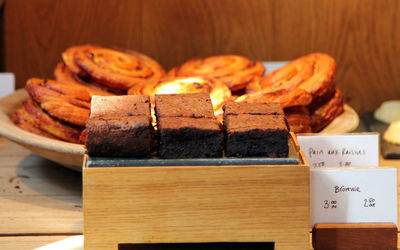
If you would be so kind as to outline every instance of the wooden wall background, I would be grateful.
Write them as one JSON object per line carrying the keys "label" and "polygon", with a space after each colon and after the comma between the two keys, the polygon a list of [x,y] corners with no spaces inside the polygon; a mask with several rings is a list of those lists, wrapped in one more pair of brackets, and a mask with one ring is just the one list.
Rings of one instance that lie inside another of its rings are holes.
{"label": "wooden wall background", "polygon": [[18,87],[23,87],[27,78],[35,76],[40,77],[51,77],[53,68],[60,59],[60,53],[69,46],[79,44],[90,43],[108,46],[115,46],[137,50],[149,55],[157,60],[168,69],[190,57],[229,53],[241,54],[259,60],[289,60],[308,53],[318,51],[329,53],[337,60],[338,65],[336,83],[345,92],[348,103],[361,112],[376,108],[382,101],[395,98],[400,99],[400,1],[394,0],[144,0],[5,0],[4,27],[5,70],[16,73]]}

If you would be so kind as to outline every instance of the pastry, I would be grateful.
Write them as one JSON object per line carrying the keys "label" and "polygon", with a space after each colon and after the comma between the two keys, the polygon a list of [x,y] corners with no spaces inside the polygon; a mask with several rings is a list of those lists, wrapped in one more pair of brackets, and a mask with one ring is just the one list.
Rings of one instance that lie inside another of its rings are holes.
{"label": "pastry", "polygon": [[297,88],[303,89],[304,90],[311,94],[313,99],[319,98],[323,96],[334,88],[334,84],[333,80],[336,70],[336,64],[334,59],[327,54],[319,53],[313,53],[308,55],[301,57],[278,69],[270,73],[263,77],[253,80],[246,88],[246,93],[267,92],[272,92],[283,89],[290,90]]}
{"label": "pastry", "polygon": [[231,98],[231,92],[227,86],[221,81],[217,79],[206,77],[178,77],[174,78],[166,78],[154,83],[144,83],[138,84],[134,86],[128,90],[128,94],[144,95],[148,95],[152,97],[156,94],[172,94],[195,93],[200,93],[209,94],[215,111],[219,110],[222,107],[223,103]]}
{"label": "pastry", "polygon": [[332,98],[333,98],[336,92],[336,88],[337,89],[335,84],[332,84],[330,87],[323,95],[313,98],[312,102],[308,105],[307,104],[307,109],[308,109],[310,113],[312,113],[326,103]]}
{"label": "pastry", "polygon": [[388,124],[395,121],[400,120],[400,100],[389,100],[391,101],[386,101],[382,103],[380,107],[374,112],[374,115],[375,119]]}
{"label": "pastry", "polygon": [[90,102],[91,97],[86,89],[77,85],[71,88],[71,83],[67,83],[51,80],[47,80],[36,78],[32,78],[27,81],[25,88],[34,101],[38,103],[40,107],[52,116],[63,121],[76,125],[84,127],[85,126],[89,116]]}
{"label": "pastry", "polygon": [[63,60],[71,72],[83,78],[88,78],[112,88],[122,90],[127,90],[136,84],[143,82],[149,83],[157,81],[163,77],[165,73],[164,70],[158,62],[143,54],[132,51],[124,51],[91,45],[69,47],[62,55]]}
{"label": "pastry", "polygon": [[54,139],[61,139],[41,129],[35,124],[39,121],[37,121],[37,117],[31,117],[31,115],[26,111],[25,104],[21,107],[22,108],[17,109],[13,114],[11,119],[14,123],[15,124],[22,129],[35,134],[49,138]]}
{"label": "pastry", "polygon": [[306,107],[302,106],[296,106],[294,107],[286,108],[284,109],[285,115],[286,118],[291,132],[298,133],[310,133],[312,132],[311,125],[311,118],[309,112],[309,111]]}
{"label": "pastry", "polygon": [[317,109],[312,113],[311,114],[311,123],[312,131],[314,132],[318,132],[321,130],[344,111],[344,97],[342,92],[338,89],[336,89],[334,96],[324,104]]}
{"label": "pastry", "polygon": [[298,89],[289,90],[283,89],[271,92],[261,92],[243,95],[234,100],[237,102],[256,103],[261,102],[278,102],[284,108],[298,106],[306,106],[310,104],[312,100],[312,96],[307,92],[303,90],[298,88]]}
{"label": "pastry", "polygon": [[247,84],[255,78],[264,74],[265,70],[264,66],[260,62],[254,61],[242,56],[236,55],[219,55],[203,58],[197,58],[189,60],[179,66],[172,69],[167,74],[174,77],[179,76],[206,76],[215,78],[221,80],[228,86],[231,91],[236,91],[245,88]]}
{"label": "pastry", "polygon": [[400,144],[400,120],[396,121],[391,122],[389,126],[383,135],[383,139],[387,142],[394,144]]}
{"label": "pastry", "polygon": [[15,124],[20,127],[33,133],[48,137],[53,139],[57,138],[66,141],[74,143],[79,143],[79,138],[81,134],[82,130],[81,128],[69,125],[58,120],[54,119],[43,111],[31,98],[28,98],[24,105],[13,114],[12,119]]}
{"label": "pastry", "polygon": [[55,80],[61,82],[73,83],[75,84],[71,84],[71,87],[78,85],[86,88],[90,96],[109,96],[119,94],[118,91],[107,88],[103,85],[98,84],[94,83],[91,84],[79,78],[79,76],[73,74],[63,62],[59,62],[54,70],[54,76]]}

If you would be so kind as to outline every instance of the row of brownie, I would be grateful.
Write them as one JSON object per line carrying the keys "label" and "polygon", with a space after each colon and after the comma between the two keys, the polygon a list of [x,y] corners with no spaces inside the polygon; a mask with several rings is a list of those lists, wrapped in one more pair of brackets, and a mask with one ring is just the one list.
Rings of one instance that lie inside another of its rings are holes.
{"label": "row of brownie", "polygon": [[278,103],[229,103],[224,106],[224,122],[223,127],[214,115],[210,97],[206,94],[172,94],[168,95],[156,95],[155,102],[156,131],[153,130],[149,98],[145,96],[128,96],[92,97],[91,114],[87,126],[87,133],[86,148],[90,156],[117,157],[150,157],[155,150],[160,158],[178,159],[183,158],[205,158],[226,156],[241,157],[286,157],[288,153],[288,137],[289,133],[283,111]]}

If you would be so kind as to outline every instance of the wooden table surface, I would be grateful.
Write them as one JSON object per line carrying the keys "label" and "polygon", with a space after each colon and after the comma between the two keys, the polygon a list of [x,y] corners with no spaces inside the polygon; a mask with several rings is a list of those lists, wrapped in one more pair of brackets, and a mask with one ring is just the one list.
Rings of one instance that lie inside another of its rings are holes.
{"label": "wooden table surface", "polygon": [[63,167],[34,154],[18,145],[0,137],[0,249],[33,249],[75,235],[81,235],[83,222],[82,207],[82,188],[81,173]]}
{"label": "wooden table surface", "polygon": [[[82,190],[81,173],[63,167],[36,155],[16,144],[0,137],[0,249],[32,249],[44,246],[51,243],[70,238],[75,235],[82,235],[83,216],[82,211]],[[400,160],[381,160],[381,165],[400,167]]]}

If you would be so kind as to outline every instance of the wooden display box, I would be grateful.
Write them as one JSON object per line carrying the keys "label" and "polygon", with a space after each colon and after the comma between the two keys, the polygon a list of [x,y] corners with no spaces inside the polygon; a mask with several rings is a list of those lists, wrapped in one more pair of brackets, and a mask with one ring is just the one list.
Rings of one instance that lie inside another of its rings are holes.
{"label": "wooden display box", "polygon": [[274,242],[275,249],[309,249],[309,167],[293,135],[291,139],[300,162],[300,165],[246,165],[224,166],[183,166],[133,167],[86,167],[86,158],[83,169],[84,236],[85,240],[85,249],[119,249],[120,244],[137,243],[234,242]]}

